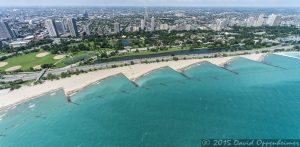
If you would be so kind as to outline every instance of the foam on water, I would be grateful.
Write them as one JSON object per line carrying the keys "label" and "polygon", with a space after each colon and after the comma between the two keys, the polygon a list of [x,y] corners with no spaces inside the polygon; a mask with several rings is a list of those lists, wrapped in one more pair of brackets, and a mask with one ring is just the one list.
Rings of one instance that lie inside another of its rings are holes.
{"label": "foam on water", "polygon": [[281,54],[286,55],[291,57],[294,57],[300,59],[300,52],[286,52]]}
{"label": "foam on water", "polygon": [[264,64],[260,62],[253,61],[245,58],[240,57],[232,59],[227,65],[226,63],[225,67],[226,69],[237,72],[238,73],[243,74],[256,73],[260,72],[273,71],[278,70],[280,69],[273,66]]}
{"label": "foam on water", "polygon": [[294,58],[289,57],[275,54],[270,54],[266,56],[265,57],[262,62],[270,64],[279,66],[285,68],[291,69],[298,68],[300,67],[300,59]]}

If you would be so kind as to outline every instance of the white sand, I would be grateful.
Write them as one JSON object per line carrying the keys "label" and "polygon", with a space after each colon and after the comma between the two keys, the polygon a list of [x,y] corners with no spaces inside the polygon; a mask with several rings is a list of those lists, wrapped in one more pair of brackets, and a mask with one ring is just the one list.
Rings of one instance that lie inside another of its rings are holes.
{"label": "white sand", "polygon": [[[6,69],[6,70],[4,71],[9,72],[15,71],[21,68],[23,66],[21,66],[17,65],[19,66],[14,66]],[[1,107],[1,106],[0,105],[0,107]]]}
{"label": "white sand", "polygon": [[41,69],[41,65],[38,65],[33,67],[34,70],[38,70]]}
{"label": "white sand", "polygon": [[40,53],[35,56],[39,58],[44,57],[50,54],[49,52],[42,52],[44,53]]}
{"label": "white sand", "polygon": [[[182,69],[198,62],[208,61],[214,64],[219,65],[223,64],[235,57],[226,57],[222,58],[197,59],[163,62],[154,63],[148,64],[136,64],[131,66],[127,66],[109,69],[101,70],[84,74],[71,76],[72,77],[54,81],[47,81],[43,84],[32,86],[25,86],[19,89],[10,92],[6,94],[0,95],[0,108],[8,107],[13,105],[43,94],[50,91],[56,90],[62,88],[64,89],[65,93],[69,95],[89,85],[107,77],[121,73],[123,74],[131,80],[134,80],[143,75],[156,69],[163,67],[168,66],[178,71]],[[250,55],[245,55],[241,56],[249,59],[258,61],[263,54],[254,54]]]}
{"label": "white sand", "polygon": [[3,67],[7,65],[9,63],[5,62],[0,62],[0,67]]}
{"label": "white sand", "polygon": [[57,55],[52,59],[57,60],[59,60],[64,58],[66,55]]}

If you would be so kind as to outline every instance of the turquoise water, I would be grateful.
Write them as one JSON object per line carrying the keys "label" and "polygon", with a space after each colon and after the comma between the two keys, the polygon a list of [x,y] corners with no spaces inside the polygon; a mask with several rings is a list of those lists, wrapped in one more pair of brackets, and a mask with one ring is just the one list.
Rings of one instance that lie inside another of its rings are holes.
{"label": "turquoise water", "polygon": [[278,138],[287,138],[291,139],[300,137],[300,89],[300,60],[278,55],[268,55],[261,63],[242,58],[237,58],[233,60],[223,68],[219,67],[207,62],[196,64],[181,73],[166,67],[152,72],[142,77],[134,83],[122,75],[111,77],[89,87],[73,96],[72,95],[73,104],[68,104],[61,90],[24,103],[11,110],[0,112],[0,146],[11,147],[33,147],[37,146],[50,147],[90,147],[94,146],[107,147],[191,147],[200,146],[200,140],[207,138],[263,138],[267,139]]}
{"label": "turquoise water", "polygon": [[298,58],[300,58],[300,52],[288,52],[283,54],[286,54],[284,55],[292,56]]}

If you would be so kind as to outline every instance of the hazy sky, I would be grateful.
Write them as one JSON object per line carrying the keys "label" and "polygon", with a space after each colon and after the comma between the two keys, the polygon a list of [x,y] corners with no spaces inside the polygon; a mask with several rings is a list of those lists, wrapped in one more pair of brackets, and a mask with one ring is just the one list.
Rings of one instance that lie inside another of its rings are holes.
{"label": "hazy sky", "polygon": [[273,7],[300,7],[300,0],[0,0],[0,6],[61,6],[69,6],[73,5],[82,6],[249,6]]}

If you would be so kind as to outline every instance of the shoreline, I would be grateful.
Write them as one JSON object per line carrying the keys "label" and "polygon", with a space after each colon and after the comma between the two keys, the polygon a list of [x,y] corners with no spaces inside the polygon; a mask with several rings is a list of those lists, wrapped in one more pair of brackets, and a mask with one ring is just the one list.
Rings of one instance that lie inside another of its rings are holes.
{"label": "shoreline", "polygon": [[175,61],[159,62],[146,64],[137,64],[133,65],[101,70],[86,73],[78,75],[74,75],[68,78],[51,81],[47,81],[41,84],[32,86],[24,86],[19,89],[9,92],[0,96],[0,110],[8,109],[17,105],[25,102],[32,99],[39,97],[48,93],[62,89],[67,97],[72,95],[95,83],[99,82],[107,78],[121,74],[123,75],[133,82],[134,82],[148,74],[154,71],[165,67],[169,67],[176,71],[180,72],[184,69],[191,67],[192,65],[196,65],[202,62],[209,62],[218,66],[222,67],[222,63],[223,64],[234,58],[239,57],[243,57],[251,60],[258,61],[266,53],[258,53],[260,54],[255,54],[241,55],[226,57],[211,58],[197,59],[181,60]]}
{"label": "shoreline", "polygon": [[[137,81],[141,78],[142,78],[152,73],[161,69],[167,68],[171,68],[168,66],[161,66],[163,67],[159,67],[155,69],[153,69],[135,78],[131,79],[130,79],[127,77],[129,80],[135,83]],[[126,77],[125,74],[124,76]]]}
{"label": "shoreline", "polygon": [[[292,56],[282,53],[274,53],[274,54],[288,57],[296,59],[300,59],[299,57]],[[298,52],[289,52],[292,53],[300,53]]]}
{"label": "shoreline", "polygon": [[44,96],[48,94],[50,94],[61,90],[64,91],[64,90],[63,88],[60,88],[56,89],[43,93],[39,95],[34,96],[29,98],[25,98],[20,101],[17,102],[6,106],[0,106],[0,112],[3,111],[7,110],[12,109],[16,106],[31,100],[35,99],[39,97]]}

